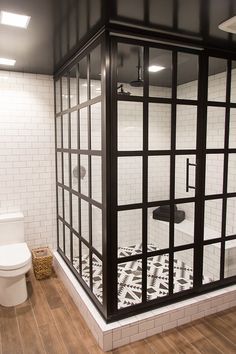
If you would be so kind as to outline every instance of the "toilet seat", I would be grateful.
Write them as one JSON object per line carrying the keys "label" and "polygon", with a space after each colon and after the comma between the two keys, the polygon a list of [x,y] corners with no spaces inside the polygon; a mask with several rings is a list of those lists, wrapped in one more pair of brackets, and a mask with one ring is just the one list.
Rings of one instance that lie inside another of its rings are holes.
{"label": "toilet seat", "polygon": [[9,272],[23,268],[28,265],[31,261],[31,254],[29,249],[26,243],[19,243],[15,244],[11,244],[0,246],[0,271],[9,271]]}

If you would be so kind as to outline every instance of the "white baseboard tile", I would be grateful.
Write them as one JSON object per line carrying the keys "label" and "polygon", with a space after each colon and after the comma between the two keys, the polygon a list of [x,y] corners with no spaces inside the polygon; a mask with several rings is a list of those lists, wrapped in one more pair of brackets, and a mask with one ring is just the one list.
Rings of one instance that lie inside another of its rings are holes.
{"label": "white baseboard tile", "polygon": [[170,305],[112,323],[107,324],[101,316],[62,258],[58,252],[54,252],[54,268],[57,274],[61,279],[85,320],[94,337],[103,351],[108,351],[162,332],[182,325],[217,312],[236,306],[236,284],[226,288],[214,291],[210,293],[198,296],[192,299],[184,300],[175,304]]}

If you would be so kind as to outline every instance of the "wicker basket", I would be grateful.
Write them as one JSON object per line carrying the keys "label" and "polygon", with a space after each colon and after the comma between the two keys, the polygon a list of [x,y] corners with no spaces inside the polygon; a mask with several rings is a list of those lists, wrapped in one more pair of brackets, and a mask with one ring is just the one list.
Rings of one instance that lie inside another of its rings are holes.
{"label": "wicker basket", "polygon": [[35,276],[37,280],[44,279],[50,277],[52,273],[52,265],[53,257],[51,252],[49,248],[45,247],[43,248],[32,249],[32,259],[34,271]]}

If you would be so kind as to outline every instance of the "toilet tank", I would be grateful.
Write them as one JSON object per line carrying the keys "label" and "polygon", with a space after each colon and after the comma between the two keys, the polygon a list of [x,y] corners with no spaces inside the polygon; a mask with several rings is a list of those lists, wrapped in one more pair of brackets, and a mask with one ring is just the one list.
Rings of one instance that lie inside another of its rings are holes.
{"label": "toilet tank", "polygon": [[0,245],[4,245],[16,243],[20,243],[25,241],[24,234],[24,215],[19,212],[17,213],[0,214]]}

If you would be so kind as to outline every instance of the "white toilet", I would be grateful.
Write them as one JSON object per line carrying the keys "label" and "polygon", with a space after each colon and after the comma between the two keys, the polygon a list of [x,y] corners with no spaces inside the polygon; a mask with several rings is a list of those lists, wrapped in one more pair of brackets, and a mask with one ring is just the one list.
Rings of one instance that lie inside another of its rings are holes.
{"label": "white toilet", "polygon": [[31,253],[24,239],[24,217],[22,213],[13,213],[9,214],[0,215],[0,305],[8,307],[17,305],[24,302],[27,298],[27,292],[25,274],[31,269]]}

